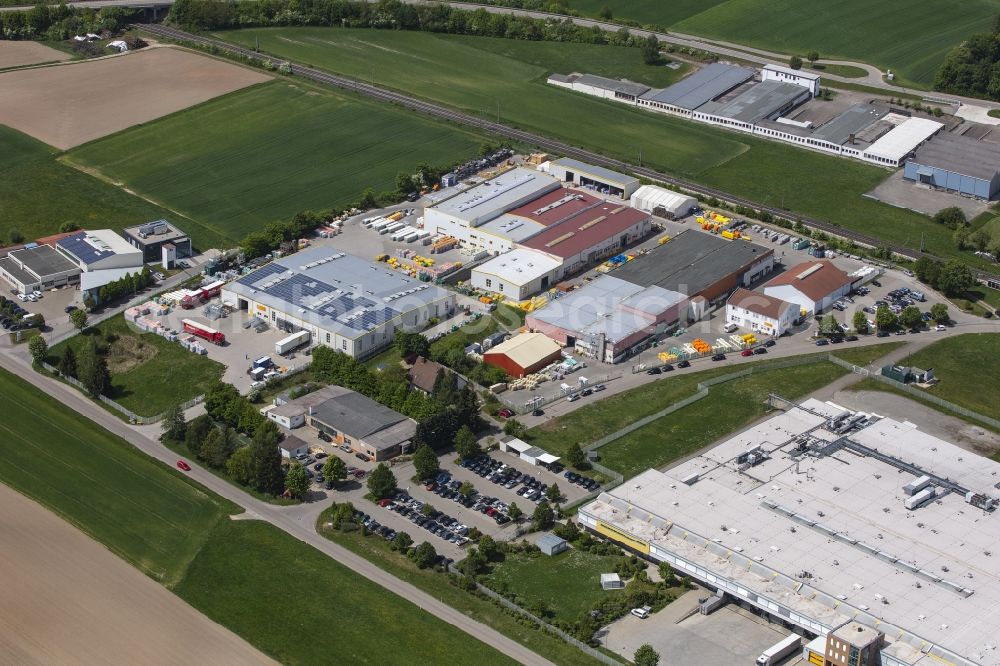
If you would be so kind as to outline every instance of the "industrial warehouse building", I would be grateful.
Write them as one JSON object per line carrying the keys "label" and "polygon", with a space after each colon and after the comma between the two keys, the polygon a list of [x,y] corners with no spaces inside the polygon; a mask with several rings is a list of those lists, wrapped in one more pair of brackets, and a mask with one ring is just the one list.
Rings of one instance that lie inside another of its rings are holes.
{"label": "industrial warehouse building", "polygon": [[549,288],[559,281],[562,274],[562,260],[546,253],[531,249],[519,248],[496,257],[474,268],[471,273],[470,284],[477,289],[500,294],[511,300],[522,300]]}
{"label": "industrial warehouse building", "polygon": [[308,425],[328,435],[338,445],[347,445],[355,452],[364,454],[378,461],[387,460],[408,451],[416,430],[415,421],[361,394],[339,386],[327,386],[310,394],[277,406],[267,412],[267,417],[287,429]]}
{"label": "industrial warehouse building", "polygon": [[222,292],[222,301],[262,319],[278,329],[289,332],[309,331],[315,343],[328,346],[356,358],[368,357],[391,344],[397,330],[421,330],[432,318],[446,319],[456,311],[455,295],[445,290],[417,280],[378,264],[328,248],[313,248],[272,262],[226,285]]}
{"label": "industrial warehouse building", "polygon": [[779,337],[789,330],[800,315],[800,305],[742,288],[738,288],[727,300],[726,311],[726,321],[749,331],[773,337]]}
{"label": "industrial warehouse building", "polygon": [[637,178],[601,167],[587,164],[571,158],[563,158],[551,162],[548,167],[548,172],[561,181],[623,199],[628,199],[640,184]]}
{"label": "industrial warehouse building", "polygon": [[687,216],[699,206],[695,198],[653,185],[642,185],[630,196],[630,205],[637,209],[665,219],[680,219]]}
{"label": "industrial warehouse building", "polygon": [[144,264],[142,251],[134,247],[112,230],[103,230],[81,231],[56,241],[56,249],[73,262],[83,271],[89,272],[113,269],[134,269]]}
{"label": "industrial warehouse building", "polygon": [[527,315],[526,324],[531,330],[541,332],[561,345],[573,349],[578,353],[608,363],[618,362],[640,350],[654,337],[665,333],[687,318],[687,296],[655,286],[642,287],[610,275],[601,275],[591,282],[564,295]]}
{"label": "industrial warehouse building", "polygon": [[614,277],[643,287],[658,286],[668,291],[684,294],[690,299],[699,296],[711,303],[720,302],[738,287],[749,287],[753,282],[770,273],[774,266],[773,250],[742,240],[729,240],[710,234],[692,230],[683,232],[667,242],[628,262],[613,272]]}
{"label": "industrial warehouse building", "polygon": [[[665,562],[679,572],[792,626],[844,643],[844,631],[879,650],[882,666],[1000,666],[996,636],[1000,621],[1000,577],[993,562],[1000,533],[996,486],[1000,464],[918,430],[912,423],[851,411],[812,399],[800,406],[788,405],[786,410],[665,472],[649,470],[578,509],[580,525],[656,563]],[[850,650],[827,640],[827,646],[844,655]],[[855,630],[850,622],[883,635]],[[838,658],[823,663],[852,663]]]}
{"label": "industrial warehouse building", "polygon": [[807,88],[813,97],[820,95],[821,78],[820,75],[801,70],[796,70],[781,65],[771,64],[766,64],[761,70],[761,77],[762,81],[773,81],[786,83],[790,83]]}
{"label": "industrial warehouse building", "polygon": [[806,314],[818,314],[829,308],[834,302],[851,292],[854,278],[838,268],[829,260],[814,260],[801,263],[790,268],[780,275],[770,280],[763,289],[765,295],[795,304]]}
{"label": "industrial warehouse building", "polygon": [[483,353],[483,359],[485,363],[501,368],[513,377],[518,378],[531,374],[560,359],[561,355],[561,347],[551,339],[542,334],[529,332],[515,336]]}
{"label": "industrial warehouse building", "polygon": [[173,246],[173,253],[177,259],[192,256],[193,250],[190,238],[182,231],[165,220],[159,220],[145,224],[126,228],[122,232],[128,243],[143,251],[144,261],[150,263],[163,262],[163,246],[168,245]]}
{"label": "industrial warehouse building", "polygon": [[904,178],[939,189],[951,191],[985,200],[994,199],[1000,189],[1000,143],[977,140],[963,136],[946,134],[918,148],[913,157],[906,162],[904,169]]}
{"label": "industrial warehouse building", "polygon": [[69,284],[77,284],[82,271],[76,264],[49,245],[37,245],[12,251],[6,256],[0,259],[0,274],[18,293],[27,294]]}

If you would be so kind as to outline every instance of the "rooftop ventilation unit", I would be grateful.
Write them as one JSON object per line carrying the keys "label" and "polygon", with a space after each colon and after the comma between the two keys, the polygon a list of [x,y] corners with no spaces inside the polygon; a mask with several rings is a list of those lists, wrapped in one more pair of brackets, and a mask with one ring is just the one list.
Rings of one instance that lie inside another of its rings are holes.
{"label": "rooftop ventilation unit", "polygon": [[803,280],[807,278],[822,268],[824,264],[818,263],[805,270],[796,275],[796,280]]}

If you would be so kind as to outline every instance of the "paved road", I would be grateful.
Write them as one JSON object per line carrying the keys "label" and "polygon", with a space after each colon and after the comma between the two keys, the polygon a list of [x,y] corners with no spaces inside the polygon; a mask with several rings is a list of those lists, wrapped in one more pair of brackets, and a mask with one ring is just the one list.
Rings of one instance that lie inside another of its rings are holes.
{"label": "paved road", "polygon": [[[212,491],[244,508],[248,517],[266,521],[301,541],[310,545],[368,579],[411,602],[419,607],[523,664],[536,665],[548,665],[552,663],[527,648],[486,625],[471,619],[412,585],[397,578],[363,558],[317,534],[313,523],[301,520],[312,512],[292,511],[257,500],[220,478],[192,463],[190,476]],[[74,410],[127,441],[137,448],[170,466],[175,464],[177,456],[156,441],[150,439],[110,414],[66,385],[34,372],[20,349],[7,348],[0,355],[0,366],[28,381],[67,407]]]}

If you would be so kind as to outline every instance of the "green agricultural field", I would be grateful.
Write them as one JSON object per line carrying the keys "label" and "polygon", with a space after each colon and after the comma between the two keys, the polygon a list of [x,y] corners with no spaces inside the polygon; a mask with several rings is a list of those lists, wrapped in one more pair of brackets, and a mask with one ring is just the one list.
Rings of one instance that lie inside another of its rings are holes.
{"label": "green agricultural field", "polygon": [[[804,53],[815,48],[824,58],[854,60],[868,63],[897,72],[897,82],[929,87],[946,53],[972,34],[988,30],[1000,7],[998,0],[969,0],[947,4],[947,12],[937,3],[914,0],[890,0],[874,3],[863,0],[842,0],[835,2],[811,4],[793,0],[727,0],[672,25],[674,31],[745,44],[754,47],[786,53]],[[619,5],[621,18],[627,17],[629,12],[623,0],[607,0],[613,11]]]}
{"label": "green agricultural field", "polygon": [[219,244],[219,237],[209,230],[177,217],[166,210],[113,186],[60,163],[56,158],[59,151],[13,129],[0,125],[0,245],[7,245],[13,230],[19,231],[28,240],[56,233],[63,223],[73,223],[82,228],[113,228],[117,230],[140,223],[165,218],[175,221],[189,233],[198,247],[211,247]]}
{"label": "green agricultural field", "polygon": [[724,4],[727,0],[569,0],[570,8],[588,16],[597,16],[604,6],[612,9],[612,18],[633,20],[646,25],[658,25],[666,28],[720,4]]}
{"label": "green agricultural field", "polygon": [[9,407],[0,424],[0,454],[5,462],[0,467],[0,481],[39,502],[84,531],[158,581],[170,586],[181,577],[189,561],[197,554],[213,525],[224,515],[236,510],[155,460],[6,371],[0,370],[0,401]]}
{"label": "green agricultural field", "polygon": [[574,549],[570,549],[556,556],[548,556],[537,553],[507,555],[505,560],[494,565],[489,584],[491,588],[508,590],[527,602],[522,604],[530,608],[533,602],[543,601],[558,619],[571,621],[595,607],[602,599],[612,595],[624,594],[624,590],[602,590],[600,583],[600,574],[613,571],[621,556],[601,556]]}
{"label": "green agricultural field", "polygon": [[933,368],[939,381],[928,393],[984,415],[1000,419],[1000,407],[997,403],[996,397],[1000,388],[1000,356],[997,352],[1000,347],[1000,334],[979,333],[961,335],[943,339],[902,360],[900,364],[925,368]]}
{"label": "green agricultural field", "polygon": [[187,351],[180,344],[151,333],[144,333],[130,326],[121,314],[86,330],[85,334],[72,337],[49,350],[48,363],[56,365],[67,347],[72,347],[77,357],[89,337],[96,337],[100,348],[108,348],[108,363],[112,381],[112,392],[110,398],[141,416],[154,416],[162,413],[172,406],[204,393],[212,384],[221,378],[225,368],[220,363]]}
{"label": "green agricultural field", "polygon": [[[612,74],[601,62],[612,47],[568,44],[546,44],[410,32],[321,28],[276,28],[223,32],[218,37],[246,45],[260,44],[262,50],[334,72],[366,79],[473,113],[495,118],[498,104],[502,121],[634,163],[641,149],[643,164],[782,208],[820,218],[850,229],[916,247],[923,236],[926,250],[946,257],[957,254],[949,234],[925,216],[861,197],[889,175],[886,169],[748,136],[567,91],[544,83],[547,74],[560,68],[539,66],[547,59],[560,62],[564,71],[595,71]],[[618,74],[639,79],[634,70],[645,67],[637,58]]]}
{"label": "green agricultural field", "polygon": [[174,591],[183,599],[215,621],[226,626],[284,664],[350,663],[409,664],[474,663],[485,666],[517,663],[498,652],[355,573],[320,552],[262,521],[220,521]]}
{"label": "green agricultural field", "polygon": [[95,170],[196,219],[233,241],[269,222],[287,219],[301,210],[319,210],[353,203],[369,186],[377,192],[395,189],[395,175],[401,170],[413,170],[421,162],[443,166],[467,159],[476,153],[482,138],[454,126],[341,92],[318,88],[293,80],[278,80],[220,97],[206,103],[70,151],[68,160]]}

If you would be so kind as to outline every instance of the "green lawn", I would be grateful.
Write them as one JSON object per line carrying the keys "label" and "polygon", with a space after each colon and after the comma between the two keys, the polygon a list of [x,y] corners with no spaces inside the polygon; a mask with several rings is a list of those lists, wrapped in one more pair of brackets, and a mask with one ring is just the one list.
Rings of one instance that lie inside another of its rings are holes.
{"label": "green lawn", "polygon": [[[476,114],[495,119],[499,102],[501,120],[510,125],[545,134],[615,158],[636,162],[641,148],[643,164],[767,204],[826,220],[844,227],[916,248],[923,239],[926,250],[944,256],[957,255],[949,232],[923,215],[861,197],[890,175],[886,169],[736,133],[579,94],[544,83],[552,71],[598,72],[638,79],[644,67],[635,56],[613,66],[619,50],[604,46],[523,42],[429,33],[328,28],[265,28],[217,33],[220,38],[246,45],[260,44],[262,50],[331,71],[368,80]],[[548,60],[560,66],[542,66]],[[962,258],[975,263],[965,252]]]}
{"label": "green lawn", "polygon": [[1000,418],[1000,406],[996,400],[1000,390],[1000,334],[980,333],[960,335],[943,339],[904,359],[900,364],[933,369],[940,382],[927,392],[966,408],[994,418]]}
{"label": "green lawn", "polygon": [[210,226],[233,241],[271,221],[287,219],[301,210],[316,210],[351,204],[369,186],[376,192],[395,189],[395,175],[401,170],[413,170],[421,162],[443,166],[467,159],[477,152],[481,138],[463,129],[343,92],[314,87],[297,80],[277,80],[220,97],[201,105],[77,148],[68,154],[69,161],[89,167]]}
{"label": "green lawn", "polygon": [[58,232],[61,225],[68,222],[83,228],[113,228],[117,230],[140,223],[165,218],[175,222],[189,233],[198,247],[205,248],[219,245],[220,238],[209,230],[177,217],[166,210],[61,163],[57,160],[58,150],[5,126],[0,125],[0,236],[0,245],[8,244],[12,230],[16,230],[29,240]]}
{"label": "green lawn", "polygon": [[662,466],[690,454],[744,427],[767,412],[766,395],[773,392],[790,399],[803,397],[846,374],[847,370],[828,362],[823,362],[771,371],[711,387],[708,396],[606,445],[599,450],[601,464],[611,468],[630,478],[648,469]]}
{"label": "green lawn", "polygon": [[826,65],[818,64],[811,68],[822,74],[828,74],[851,78],[863,78],[867,76],[867,71],[863,68],[850,65],[830,64]]}
{"label": "green lawn", "polygon": [[584,613],[596,607],[600,600],[609,596],[623,594],[624,590],[602,591],[599,574],[613,572],[616,564],[621,560],[621,556],[602,556],[571,549],[555,556],[547,556],[539,553],[507,555],[504,561],[493,565],[489,586],[513,592],[522,600],[521,605],[530,607],[532,601],[544,601],[557,619],[572,621]]}
{"label": "green lawn", "polygon": [[[99,348],[110,346],[109,368],[112,376],[112,392],[108,397],[141,416],[154,416],[162,413],[172,406],[204,393],[214,382],[221,378],[225,369],[222,364],[187,351],[177,342],[172,342],[152,333],[143,333],[126,322],[123,315],[117,315],[87,330],[85,334],[72,337],[49,350],[48,363],[56,365],[67,347],[72,346],[78,358],[88,336],[97,336]],[[118,337],[114,343],[108,343],[108,334]]]}
{"label": "green lawn", "polygon": [[433,664],[447,663],[512,664],[516,662],[355,573],[311,547],[262,521],[220,521],[174,591],[188,603],[249,641],[285,665],[326,663]]}
{"label": "green lawn", "polygon": [[[987,31],[1000,8],[998,0],[969,0],[947,4],[947,11],[938,3],[909,0],[885,0],[876,4],[863,0],[842,0],[826,3],[803,3],[797,0],[727,0],[672,25],[675,31],[735,42],[778,52],[803,54],[815,48],[824,58],[855,60],[895,70],[899,84],[931,85],[935,74],[946,53],[973,33]],[[613,10],[625,4],[624,0],[607,0]],[[630,11],[623,8],[619,13],[625,18]]]}
{"label": "green lawn", "polygon": [[385,541],[373,536],[363,536],[358,532],[342,532],[323,528],[326,518],[322,514],[317,522],[317,530],[326,537],[373,562],[381,568],[410,583],[466,615],[488,625],[533,650],[540,655],[560,665],[592,665],[598,662],[556,636],[536,627],[524,624],[489,600],[466,592],[447,582],[441,573],[427,569],[421,570],[406,557],[390,549]]}
{"label": "green lawn", "polygon": [[237,509],[185,479],[181,474],[146,456],[124,441],[58,403],[24,381],[0,369],[0,401],[11,407],[0,423],[0,481],[39,502],[84,531],[147,574],[168,586],[178,581],[191,559],[197,554],[213,525],[224,515]]}

